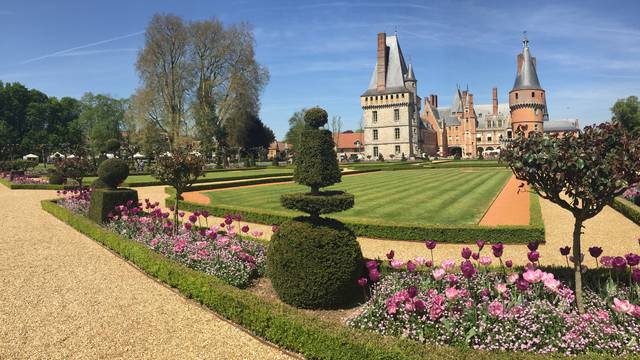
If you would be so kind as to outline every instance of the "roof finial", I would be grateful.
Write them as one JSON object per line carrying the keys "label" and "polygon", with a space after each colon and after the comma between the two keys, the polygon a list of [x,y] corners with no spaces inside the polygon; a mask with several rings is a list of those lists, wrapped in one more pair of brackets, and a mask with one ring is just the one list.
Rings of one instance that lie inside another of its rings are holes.
{"label": "roof finial", "polygon": [[398,25],[394,26],[394,35],[397,36],[397,26]]}
{"label": "roof finial", "polygon": [[525,31],[527,30],[523,31],[523,46],[524,48],[528,47],[528,41],[529,43],[527,36],[527,31]]}

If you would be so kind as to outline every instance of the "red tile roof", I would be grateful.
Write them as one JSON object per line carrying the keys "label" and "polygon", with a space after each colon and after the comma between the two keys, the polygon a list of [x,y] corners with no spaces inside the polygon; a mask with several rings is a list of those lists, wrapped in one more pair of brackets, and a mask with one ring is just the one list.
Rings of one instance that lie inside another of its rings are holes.
{"label": "red tile roof", "polygon": [[337,143],[338,141],[337,148],[357,148],[356,141],[359,141],[359,146],[364,149],[364,140],[363,133],[341,133],[337,138]]}

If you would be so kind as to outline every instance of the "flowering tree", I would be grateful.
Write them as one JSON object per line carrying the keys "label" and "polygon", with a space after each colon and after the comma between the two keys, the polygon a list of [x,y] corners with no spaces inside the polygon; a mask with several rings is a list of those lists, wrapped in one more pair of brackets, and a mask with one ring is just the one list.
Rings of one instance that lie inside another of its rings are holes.
{"label": "flowering tree", "polygon": [[189,147],[175,147],[171,153],[166,153],[158,156],[156,162],[151,169],[152,176],[159,180],[164,184],[174,187],[176,192],[174,218],[174,231],[178,230],[178,218],[179,200],[184,192],[188,191],[196,180],[203,175],[203,170],[205,163],[205,158],[193,150]]}
{"label": "flowering tree", "polygon": [[605,123],[595,126],[585,127],[582,132],[569,133],[562,136],[533,133],[527,138],[520,134],[506,150],[501,153],[501,159],[507,163],[513,171],[517,179],[525,181],[543,198],[552,202],[571,212],[575,219],[573,234],[573,250],[576,302],[579,312],[584,313],[582,292],[580,239],[583,223],[596,215],[617,196],[623,193],[629,185],[640,180],[640,139],[632,137],[620,124]]}

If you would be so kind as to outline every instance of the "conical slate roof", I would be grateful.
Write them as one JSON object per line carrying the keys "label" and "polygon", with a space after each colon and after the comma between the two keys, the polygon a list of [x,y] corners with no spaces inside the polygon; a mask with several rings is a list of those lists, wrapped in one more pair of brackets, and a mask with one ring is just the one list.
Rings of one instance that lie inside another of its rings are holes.
{"label": "conical slate roof", "polygon": [[451,113],[463,113],[464,111],[462,104],[462,95],[459,88],[458,88],[455,93],[453,99],[451,109]]}
{"label": "conical slate roof", "polygon": [[416,79],[411,62],[408,66],[407,73],[405,79],[407,81],[416,81]]}
{"label": "conical slate roof", "polygon": [[533,62],[528,45],[528,40],[525,38],[523,41],[523,53],[522,51],[523,59],[522,66],[516,78],[514,85],[513,90],[530,89],[542,89],[542,88],[539,82],[534,62]]}
{"label": "conical slate roof", "polygon": [[363,96],[372,94],[408,91],[405,85],[405,76],[407,76],[408,70],[403,54],[398,41],[397,35],[393,35],[391,36],[386,36],[386,45],[388,49],[388,59],[387,66],[385,70],[386,86],[385,90],[381,91],[377,91],[377,63],[373,70],[373,73],[367,90],[363,95]]}

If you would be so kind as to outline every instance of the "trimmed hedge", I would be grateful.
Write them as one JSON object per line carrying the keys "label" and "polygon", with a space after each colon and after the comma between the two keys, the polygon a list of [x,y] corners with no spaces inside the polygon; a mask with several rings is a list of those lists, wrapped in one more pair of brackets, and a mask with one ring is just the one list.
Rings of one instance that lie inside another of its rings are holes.
{"label": "trimmed hedge", "polygon": [[[292,176],[291,171],[286,173],[261,174],[253,175],[248,175],[229,177],[223,179],[203,178],[198,179],[194,182],[195,184],[202,183],[210,183],[222,181],[229,181],[251,179],[256,179],[272,177]],[[151,181],[141,182],[130,182],[126,181],[121,185],[131,187],[135,187],[156,186],[163,185],[160,181],[156,180]]]}
{"label": "trimmed hedge", "polygon": [[[246,290],[241,290],[226,284],[214,277],[188,268],[157,253],[136,242],[124,238],[101,227],[84,216],[72,212],[57,205],[54,201],[44,199],[41,203],[43,209],[85,235],[100,243],[136,266],[142,271],[181,292],[185,297],[193,299],[233,322],[244,327],[254,334],[287,349],[297,352],[310,359],[367,359],[392,360],[415,359],[459,359],[463,358],[484,359],[561,359],[561,354],[543,355],[479,351],[468,348],[444,346],[426,345],[402,338],[386,337],[370,332],[354,329],[310,315],[275,301],[262,298]],[[586,359],[593,357],[586,355],[576,357]]]}
{"label": "trimmed hedge", "polygon": [[632,221],[640,226],[640,207],[632,202],[627,200],[622,197],[616,197],[610,206]]}
{"label": "trimmed hedge", "polygon": [[[384,239],[422,241],[426,239],[431,239],[445,243],[474,243],[478,238],[493,242],[502,242],[508,244],[518,243],[525,244],[532,241],[545,242],[545,236],[544,227],[540,225],[518,226],[497,226],[493,227],[476,225],[403,225],[374,220],[370,222],[356,222],[340,219],[358,236]],[[295,216],[286,215],[281,213],[266,212],[262,209],[232,207],[220,205],[204,205],[187,202],[181,202],[181,209],[187,211],[206,210],[213,216],[223,217],[228,214],[240,214],[244,221],[265,224],[279,225]],[[167,199],[167,206],[171,205],[172,201]]]}
{"label": "trimmed hedge", "polygon": [[101,189],[95,188],[91,193],[90,204],[88,213],[88,217],[97,222],[101,223],[106,221],[109,213],[113,212],[116,206],[125,204],[129,201],[138,204],[138,194],[136,190],[123,188],[115,189]]}
{"label": "trimmed hedge", "polygon": [[325,191],[315,195],[308,193],[301,193],[283,194],[280,199],[282,206],[289,209],[300,211],[317,216],[321,214],[326,214],[343,211],[352,208],[355,202],[355,198],[353,194],[346,193],[342,191]]}
{"label": "trimmed hedge", "polygon": [[10,189],[17,190],[68,190],[78,188],[74,185],[66,185],[44,184],[13,184],[9,181],[3,178],[0,178],[0,184],[1,184]]}

